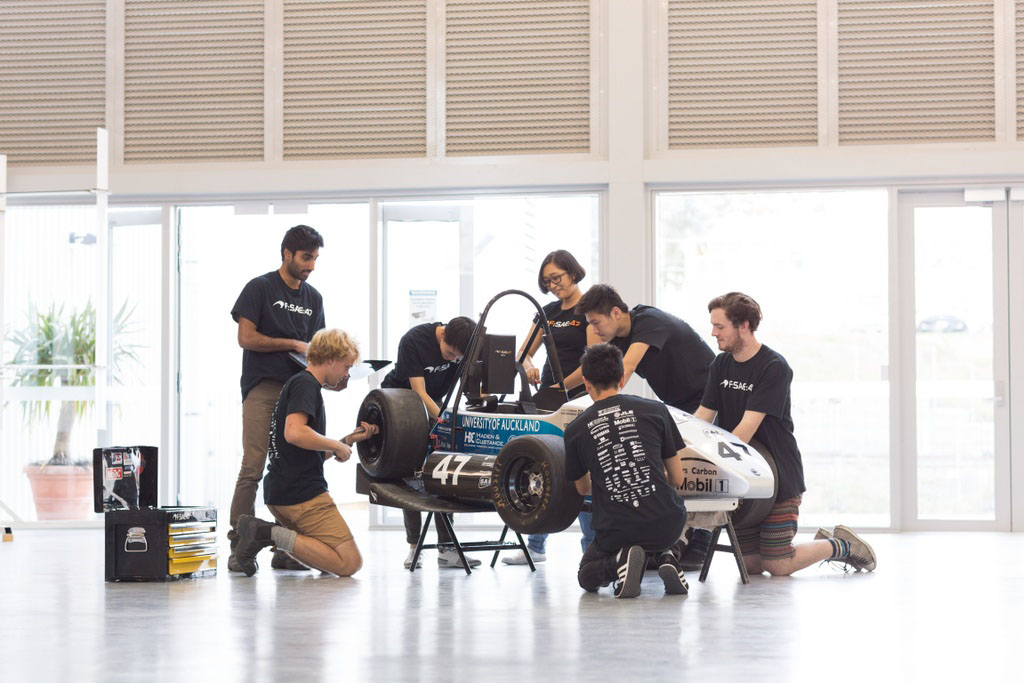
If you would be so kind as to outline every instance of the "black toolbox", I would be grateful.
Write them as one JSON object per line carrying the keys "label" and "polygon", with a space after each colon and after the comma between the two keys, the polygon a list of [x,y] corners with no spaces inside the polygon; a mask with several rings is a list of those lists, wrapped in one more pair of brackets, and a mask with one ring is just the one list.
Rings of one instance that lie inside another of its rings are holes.
{"label": "black toolbox", "polygon": [[157,507],[157,448],[135,446],[94,449],[94,501],[96,511],[105,513],[105,581],[163,581],[215,575],[217,563],[217,509],[212,507]]}

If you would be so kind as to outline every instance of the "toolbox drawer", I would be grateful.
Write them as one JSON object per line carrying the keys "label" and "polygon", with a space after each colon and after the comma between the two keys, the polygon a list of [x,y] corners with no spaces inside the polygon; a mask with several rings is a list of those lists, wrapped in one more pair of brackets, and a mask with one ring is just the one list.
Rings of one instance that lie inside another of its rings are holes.
{"label": "toolbox drawer", "polygon": [[217,512],[215,508],[203,507],[174,507],[109,511],[105,513],[106,560],[105,575],[107,581],[161,581],[215,575],[217,563]]}

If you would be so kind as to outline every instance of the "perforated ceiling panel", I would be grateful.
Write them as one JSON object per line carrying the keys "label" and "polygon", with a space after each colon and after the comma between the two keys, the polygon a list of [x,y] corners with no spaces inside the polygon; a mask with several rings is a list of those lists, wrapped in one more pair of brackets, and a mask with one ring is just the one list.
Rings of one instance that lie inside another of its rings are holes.
{"label": "perforated ceiling panel", "polygon": [[264,3],[260,0],[125,0],[125,40],[124,151],[125,162],[250,159],[262,159],[264,131]]}
{"label": "perforated ceiling panel", "polygon": [[696,147],[733,147],[817,144],[818,131],[818,105],[817,0],[670,0],[668,10],[668,147],[674,149]]}
{"label": "perforated ceiling panel", "polygon": [[489,2],[449,0],[446,4],[445,121],[446,151],[447,155],[481,155],[535,153],[577,153],[590,151],[591,90],[590,83],[590,0],[493,0]]}
{"label": "perforated ceiling panel", "polygon": [[426,154],[426,0],[287,2],[284,9],[284,154],[287,159],[324,158],[422,156]]}
{"label": "perforated ceiling panel", "polygon": [[931,0],[927,2],[880,0],[838,0],[839,140],[841,144],[874,143],[916,143],[995,139],[994,13],[993,0]]}
{"label": "perforated ceiling panel", "polygon": [[105,125],[106,14],[104,1],[8,1],[0,1],[0,154],[6,154],[9,164],[53,164],[94,162],[96,157],[96,128]]}

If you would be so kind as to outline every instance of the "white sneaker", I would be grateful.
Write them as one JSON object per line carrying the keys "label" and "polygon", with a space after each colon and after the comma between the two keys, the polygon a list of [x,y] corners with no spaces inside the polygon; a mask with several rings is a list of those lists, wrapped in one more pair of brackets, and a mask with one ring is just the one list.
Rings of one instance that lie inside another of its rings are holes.
{"label": "white sneaker", "polygon": [[[438,559],[438,566],[442,568],[455,568],[464,569],[461,559],[457,551],[453,548],[439,550]],[[475,568],[481,564],[480,560],[471,558],[467,558],[470,568]]]}
{"label": "white sneaker", "polygon": [[[502,563],[509,565],[524,565],[528,564],[526,556],[521,550],[519,552],[511,556],[506,556],[502,557]],[[530,556],[535,564],[546,561],[546,554],[531,552]]]}
{"label": "white sneaker", "polygon": [[[405,569],[411,569],[413,557],[415,553],[415,549],[410,549],[408,555],[404,561],[403,565]],[[419,557],[417,557],[416,562],[416,569],[422,568],[422,551]]]}

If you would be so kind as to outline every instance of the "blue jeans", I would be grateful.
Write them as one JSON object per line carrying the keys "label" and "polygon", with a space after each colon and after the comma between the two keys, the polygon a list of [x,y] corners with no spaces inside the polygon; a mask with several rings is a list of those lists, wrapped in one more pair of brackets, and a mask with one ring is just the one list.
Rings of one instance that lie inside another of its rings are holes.
{"label": "blue jeans", "polygon": [[[578,517],[579,524],[583,535],[581,539],[581,544],[582,550],[584,553],[594,538],[594,533],[591,527],[592,513],[588,512],[581,512]],[[546,541],[549,534],[530,534],[528,538],[527,546],[532,554],[540,553],[545,555],[546,551]]]}

